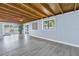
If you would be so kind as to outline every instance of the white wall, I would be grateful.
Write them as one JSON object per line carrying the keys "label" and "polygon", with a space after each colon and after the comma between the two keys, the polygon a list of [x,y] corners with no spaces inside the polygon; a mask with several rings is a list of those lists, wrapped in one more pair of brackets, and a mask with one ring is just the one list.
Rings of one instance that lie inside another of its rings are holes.
{"label": "white wall", "polygon": [[[55,16],[56,17],[52,16],[51,18],[55,18],[56,20],[56,29],[52,30],[43,30],[42,27],[42,20],[38,20],[38,25],[39,29],[37,30],[32,30],[31,25],[32,22],[27,23],[30,25],[30,34],[28,34],[32,36],[44,38],[49,40],[54,41],[62,42],[74,45],[79,46],[79,9],[78,11],[72,12],[67,13]],[[48,18],[47,17],[47,19],[48,19]]]}

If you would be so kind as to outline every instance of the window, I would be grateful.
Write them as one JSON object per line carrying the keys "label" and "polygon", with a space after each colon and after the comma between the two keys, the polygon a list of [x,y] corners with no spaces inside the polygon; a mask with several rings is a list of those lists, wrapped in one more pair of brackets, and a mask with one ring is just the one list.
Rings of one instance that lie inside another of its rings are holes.
{"label": "window", "polygon": [[56,23],[54,19],[52,20],[47,20],[43,21],[43,28],[46,29],[54,29],[56,27]]}
{"label": "window", "polygon": [[4,28],[5,34],[9,34],[10,32],[10,30],[9,25],[4,25]]}
{"label": "window", "polygon": [[18,25],[6,24],[4,26],[4,31],[5,35],[16,34],[18,33],[18,29],[19,29]]}
{"label": "window", "polygon": [[48,25],[49,29],[54,29],[56,25],[55,22],[55,20],[49,20],[49,27]]}

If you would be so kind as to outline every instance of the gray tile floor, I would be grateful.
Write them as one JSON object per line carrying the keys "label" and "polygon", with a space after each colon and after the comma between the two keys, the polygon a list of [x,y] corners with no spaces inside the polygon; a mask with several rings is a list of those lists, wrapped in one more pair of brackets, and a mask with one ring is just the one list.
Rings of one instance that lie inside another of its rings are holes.
{"label": "gray tile floor", "polygon": [[13,35],[11,36],[6,36],[2,39],[0,41],[0,56],[79,56],[79,48],[74,47],[65,45],[63,44],[53,42],[38,38],[32,37],[26,35],[25,38],[25,39],[21,37],[20,39],[18,35]]}

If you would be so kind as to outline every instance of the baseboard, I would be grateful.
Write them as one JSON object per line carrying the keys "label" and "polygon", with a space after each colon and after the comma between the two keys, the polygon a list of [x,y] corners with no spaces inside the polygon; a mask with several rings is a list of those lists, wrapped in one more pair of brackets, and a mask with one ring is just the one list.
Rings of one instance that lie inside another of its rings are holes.
{"label": "baseboard", "polygon": [[51,41],[63,44],[75,47],[79,48],[79,45],[69,43],[65,42],[52,39],[42,37],[31,35],[29,35],[37,38],[39,38]]}

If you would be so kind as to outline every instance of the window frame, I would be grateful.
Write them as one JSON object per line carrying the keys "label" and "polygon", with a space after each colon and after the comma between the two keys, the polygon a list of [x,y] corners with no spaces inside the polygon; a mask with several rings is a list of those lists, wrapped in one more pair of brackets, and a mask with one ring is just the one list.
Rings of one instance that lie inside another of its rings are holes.
{"label": "window frame", "polygon": [[[46,18],[42,20],[42,29],[44,30],[52,30],[56,29],[56,19],[54,18]],[[49,25],[49,21],[50,21],[53,20],[55,24],[53,25],[55,26],[51,27]],[[46,29],[44,27],[44,21],[48,21],[48,28]]]}

